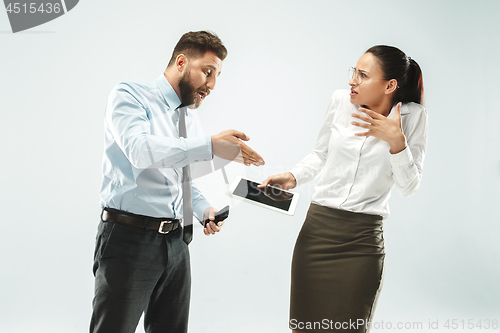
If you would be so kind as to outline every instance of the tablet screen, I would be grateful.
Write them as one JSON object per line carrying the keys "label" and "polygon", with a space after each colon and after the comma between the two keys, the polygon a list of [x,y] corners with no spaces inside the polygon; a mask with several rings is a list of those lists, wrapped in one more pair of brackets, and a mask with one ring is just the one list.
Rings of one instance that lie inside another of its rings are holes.
{"label": "tablet screen", "polygon": [[288,211],[292,202],[294,194],[280,189],[268,186],[262,189],[258,188],[259,183],[254,182],[246,179],[240,179],[240,181],[232,193],[234,195],[267,205],[271,206],[284,211]]}

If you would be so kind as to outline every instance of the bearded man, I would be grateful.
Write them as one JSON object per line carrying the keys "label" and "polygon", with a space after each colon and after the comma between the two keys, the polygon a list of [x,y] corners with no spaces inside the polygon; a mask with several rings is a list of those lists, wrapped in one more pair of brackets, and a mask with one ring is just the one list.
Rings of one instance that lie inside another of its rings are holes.
{"label": "bearded man", "polygon": [[199,134],[196,122],[191,110],[197,108],[215,87],[227,50],[218,37],[209,31],[185,33],[177,44],[165,72],[154,82],[147,84],[125,82],[117,85],[110,94],[105,113],[105,145],[103,161],[103,179],[100,193],[102,212],[97,234],[94,258],[95,292],[90,333],[134,333],[142,313],[147,333],[176,333],[187,332],[191,282],[188,244],[191,238],[193,214],[204,226],[204,234],[212,235],[220,231],[223,222],[213,223],[216,211],[191,182],[189,175],[189,164],[212,159],[213,155],[246,164],[258,166],[264,164],[261,156],[242,142],[249,140],[244,133],[233,130],[224,131],[216,135],[204,137]]}

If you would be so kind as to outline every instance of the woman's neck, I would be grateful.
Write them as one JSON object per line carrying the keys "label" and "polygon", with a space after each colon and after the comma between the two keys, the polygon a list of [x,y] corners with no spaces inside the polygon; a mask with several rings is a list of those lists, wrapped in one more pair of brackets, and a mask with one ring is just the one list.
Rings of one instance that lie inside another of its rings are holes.
{"label": "woman's neck", "polygon": [[365,108],[373,111],[382,115],[386,117],[389,115],[393,105],[391,101],[385,101],[378,105],[360,105]]}

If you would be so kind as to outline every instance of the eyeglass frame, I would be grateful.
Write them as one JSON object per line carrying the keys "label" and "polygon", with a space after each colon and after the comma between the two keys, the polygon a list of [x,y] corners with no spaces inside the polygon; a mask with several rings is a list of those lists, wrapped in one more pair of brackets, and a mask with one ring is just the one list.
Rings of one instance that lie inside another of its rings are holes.
{"label": "eyeglass frame", "polygon": [[[351,67],[348,69],[348,73],[349,81],[352,80],[356,75],[356,81],[357,85],[361,85],[363,82],[363,77],[360,78],[358,74],[357,73],[359,72],[363,74],[364,73],[359,70],[358,71],[355,67]],[[370,79],[380,80],[384,80],[388,81],[391,79],[380,78],[376,78],[370,77]],[[352,76],[351,74],[352,71]]]}

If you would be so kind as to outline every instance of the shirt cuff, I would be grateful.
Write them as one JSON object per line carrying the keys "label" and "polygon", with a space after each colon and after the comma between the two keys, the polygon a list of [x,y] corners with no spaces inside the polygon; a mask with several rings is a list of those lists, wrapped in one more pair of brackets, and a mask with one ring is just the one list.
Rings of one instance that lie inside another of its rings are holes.
{"label": "shirt cuff", "polygon": [[390,159],[391,165],[395,167],[399,167],[406,166],[412,164],[413,158],[413,157],[410,150],[407,145],[402,151],[396,154],[390,154]]}
{"label": "shirt cuff", "polygon": [[302,180],[301,173],[299,168],[292,168],[289,172],[293,175],[296,181],[296,186],[298,186],[302,184]]}
{"label": "shirt cuff", "polygon": [[208,137],[190,138],[186,139],[188,159],[190,164],[191,163],[203,161],[207,161],[212,159],[212,149],[211,138],[209,135]]}
{"label": "shirt cuff", "polygon": [[205,198],[198,200],[196,204],[193,208],[193,213],[195,217],[199,222],[199,223],[203,225],[203,221],[204,213],[206,210],[208,208],[212,206]]}

